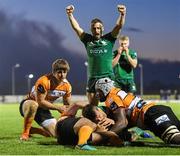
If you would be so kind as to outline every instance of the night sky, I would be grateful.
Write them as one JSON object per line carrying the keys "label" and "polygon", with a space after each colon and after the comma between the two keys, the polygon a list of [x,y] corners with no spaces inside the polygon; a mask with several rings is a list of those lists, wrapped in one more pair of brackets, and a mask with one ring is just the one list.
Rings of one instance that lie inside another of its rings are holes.
{"label": "night sky", "polygon": [[68,78],[73,82],[75,90],[80,88],[84,89],[86,81],[86,68],[84,64],[86,60],[86,53],[83,45],[76,36],[69,24],[65,11],[66,5],[74,4],[75,8],[74,15],[83,29],[88,32],[90,32],[89,26],[91,19],[97,17],[103,20],[105,27],[105,32],[111,31],[118,17],[117,4],[125,4],[127,7],[127,16],[125,25],[122,31],[122,34],[130,36],[131,42],[131,47],[138,51],[138,58],[147,59],[153,62],[158,62],[158,60],[166,60],[180,62],[180,0],[153,0],[149,1],[139,0],[124,0],[120,1],[114,0],[90,0],[43,0],[0,0],[0,70],[1,74],[0,81],[0,94],[11,94],[11,78],[12,68],[17,62],[21,66],[15,70],[16,82],[16,90],[17,94],[26,94],[27,90],[27,80],[26,75],[31,73],[35,74],[32,83],[40,76],[51,71],[51,65],[54,60],[58,58],[65,58],[70,62],[71,68]]}

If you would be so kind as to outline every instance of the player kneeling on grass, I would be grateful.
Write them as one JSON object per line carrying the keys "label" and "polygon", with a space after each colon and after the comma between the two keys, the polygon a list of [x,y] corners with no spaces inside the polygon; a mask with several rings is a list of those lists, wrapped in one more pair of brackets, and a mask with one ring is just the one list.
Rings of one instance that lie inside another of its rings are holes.
{"label": "player kneeling on grass", "polygon": [[65,111],[67,112],[63,112],[62,116],[58,121],[56,125],[56,130],[57,142],[62,145],[74,145],[77,149],[86,150],[95,150],[97,149],[89,145],[90,144],[95,145],[106,144],[118,146],[122,145],[122,141],[119,138],[114,132],[108,131],[107,132],[106,127],[113,120],[110,120],[106,121],[106,126],[100,125],[97,125],[88,119],[84,117],[76,117],[75,115],[80,105],[76,103],[74,103]]}
{"label": "player kneeling on grass", "polygon": [[[54,101],[60,97],[63,97],[63,103],[64,105],[68,105],[70,104],[71,92],[71,87],[70,83],[66,80],[67,73],[70,69],[69,65],[67,61],[63,59],[58,59],[53,62],[52,67],[52,73],[50,73],[40,77],[36,82],[34,87],[33,87],[31,92],[29,94],[26,99],[23,100],[20,104],[20,113],[24,118],[24,126],[22,134],[20,138],[22,140],[28,140],[30,134],[37,133],[46,136],[55,136],[55,126],[57,121],[56,120],[52,115],[50,111],[51,110],[56,110],[61,113],[65,110],[65,106],[60,106],[53,104]],[[33,120],[34,120],[43,128],[33,128],[32,125]]]}
{"label": "player kneeling on grass", "polygon": [[[96,90],[96,95],[100,100],[101,102],[105,102],[106,107],[108,107],[112,114],[113,119],[115,120],[115,124],[109,129],[117,134],[118,134],[124,130],[125,128],[130,127],[136,126],[140,128],[145,130],[149,130],[164,141],[165,143],[170,144],[180,144],[180,122],[176,116],[173,112],[170,107],[161,105],[155,105],[155,103],[143,101],[141,98],[125,92],[119,88],[114,87],[114,82],[108,78],[102,78],[97,81],[95,86]],[[100,115],[101,117],[102,111],[97,110],[97,106],[87,106],[88,110],[86,110],[87,114],[84,114],[85,117],[92,119],[92,113],[93,115],[93,120],[97,122],[101,121]],[[91,116],[87,115],[91,113]]]}

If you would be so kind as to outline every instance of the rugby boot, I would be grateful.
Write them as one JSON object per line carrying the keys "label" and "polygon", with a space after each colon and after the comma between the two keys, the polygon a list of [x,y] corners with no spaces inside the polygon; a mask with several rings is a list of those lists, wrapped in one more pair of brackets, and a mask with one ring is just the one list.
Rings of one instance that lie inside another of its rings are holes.
{"label": "rugby boot", "polygon": [[89,150],[94,151],[92,150],[97,150],[97,149],[87,144],[83,144],[81,145],[76,145],[75,147],[76,149],[85,150]]}
{"label": "rugby boot", "polygon": [[147,132],[137,127],[136,127],[131,130],[135,132],[136,132],[138,136],[139,136],[143,138],[152,138],[154,137]]}

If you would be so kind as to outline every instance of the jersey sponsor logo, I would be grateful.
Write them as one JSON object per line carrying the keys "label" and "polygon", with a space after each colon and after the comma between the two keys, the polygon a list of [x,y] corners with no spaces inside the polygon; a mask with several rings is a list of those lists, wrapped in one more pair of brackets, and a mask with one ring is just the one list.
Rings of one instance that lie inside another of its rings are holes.
{"label": "jersey sponsor logo", "polygon": [[91,42],[93,41],[87,43],[87,48],[90,48],[89,52],[92,54],[101,54],[109,52],[108,51],[105,47],[107,44],[108,46],[108,42],[103,40],[97,40],[99,41],[95,41]]}
{"label": "jersey sponsor logo", "polygon": [[156,124],[159,125],[167,121],[170,121],[169,117],[165,114],[161,116],[156,119],[155,120]]}
{"label": "jersey sponsor logo", "polygon": [[107,53],[108,50],[106,49],[91,49],[90,52],[92,54],[100,54]]}
{"label": "jersey sponsor logo", "polygon": [[65,91],[53,90],[49,91],[48,93],[50,96],[59,97],[63,96],[67,93]]}

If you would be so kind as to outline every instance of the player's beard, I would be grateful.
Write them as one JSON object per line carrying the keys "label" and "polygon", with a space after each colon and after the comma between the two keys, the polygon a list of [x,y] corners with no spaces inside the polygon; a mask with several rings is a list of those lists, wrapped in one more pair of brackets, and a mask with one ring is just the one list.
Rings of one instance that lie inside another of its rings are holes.
{"label": "player's beard", "polygon": [[101,38],[101,34],[95,34],[94,37],[97,41],[98,40]]}
{"label": "player's beard", "polygon": [[102,37],[103,33],[102,28],[101,31],[98,33],[94,33],[93,35],[96,40],[98,40]]}

